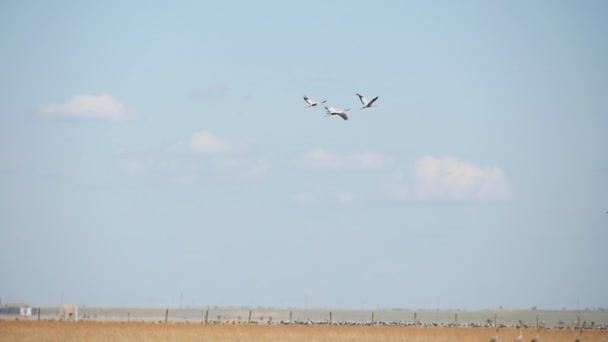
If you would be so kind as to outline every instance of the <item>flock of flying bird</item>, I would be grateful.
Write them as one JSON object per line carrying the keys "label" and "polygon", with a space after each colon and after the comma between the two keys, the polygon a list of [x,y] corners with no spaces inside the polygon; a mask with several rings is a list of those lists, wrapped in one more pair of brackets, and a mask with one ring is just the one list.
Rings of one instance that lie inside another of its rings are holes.
{"label": "flock of flying bird", "polygon": [[[336,109],[338,108],[324,106],[326,112],[326,116],[336,115],[340,116],[344,120],[348,120],[348,117],[345,112],[350,110],[350,108],[344,109]],[[356,93],[362,105],[360,110],[368,108],[375,107],[373,104],[377,100],[379,96],[377,96],[370,100],[360,94]],[[323,104],[328,100],[318,101],[314,101],[309,98],[305,95],[303,97],[304,101],[308,104],[305,108],[314,107],[321,104]]]}

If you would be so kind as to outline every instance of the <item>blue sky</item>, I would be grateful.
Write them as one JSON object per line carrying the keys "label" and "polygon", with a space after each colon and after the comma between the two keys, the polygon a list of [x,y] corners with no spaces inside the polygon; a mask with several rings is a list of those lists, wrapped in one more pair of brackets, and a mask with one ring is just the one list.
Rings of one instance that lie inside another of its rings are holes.
{"label": "blue sky", "polygon": [[[176,306],[181,292],[184,305],[304,306],[356,308],[435,308],[440,297],[442,308],[517,308],[608,307],[608,213],[608,95],[608,4],[604,1],[377,1],[312,1],[297,3],[279,1],[161,2],[6,1],[0,5],[0,242],[0,297],[4,301],[20,301],[43,306],[69,302],[91,306]],[[303,94],[338,108],[350,108],[348,121],[325,116],[322,108],[304,108]],[[361,110],[356,93],[379,97],[376,108]]]}

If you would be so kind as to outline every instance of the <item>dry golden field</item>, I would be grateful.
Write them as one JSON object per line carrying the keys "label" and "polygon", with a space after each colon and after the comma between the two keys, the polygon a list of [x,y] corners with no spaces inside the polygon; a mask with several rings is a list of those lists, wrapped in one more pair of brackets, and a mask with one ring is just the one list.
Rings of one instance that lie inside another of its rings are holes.
{"label": "dry golden field", "polygon": [[[164,341],[293,341],[391,341],[436,342],[452,341],[473,342],[488,341],[490,336],[496,333],[494,329],[480,328],[452,328],[361,326],[334,326],[236,325],[229,324],[217,325],[164,323],[120,322],[79,322],[41,321],[13,321],[5,320],[0,322],[0,341],[46,341],[51,342],[90,341],[94,342],[119,341]],[[554,342],[573,342],[577,333],[569,331],[544,331],[540,333],[541,341]],[[584,331],[583,342],[592,341],[603,342],[602,338],[608,337],[608,332],[598,331]],[[512,341],[519,331],[515,329],[500,329],[499,334],[499,341]],[[523,341],[530,341],[535,334],[535,330],[525,330]]]}

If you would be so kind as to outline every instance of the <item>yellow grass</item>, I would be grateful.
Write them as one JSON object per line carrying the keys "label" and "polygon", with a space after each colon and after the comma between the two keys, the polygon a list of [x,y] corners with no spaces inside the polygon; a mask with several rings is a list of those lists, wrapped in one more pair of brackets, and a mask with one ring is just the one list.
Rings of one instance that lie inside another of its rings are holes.
{"label": "yellow grass", "polygon": [[[28,321],[0,321],[0,341],[59,341],[63,342],[78,341],[104,342],[109,341],[164,341],[278,341],[399,341],[422,342],[445,342],[450,341],[477,342],[488,341],[490,336],[496,333],[494,329],[478,328],[434,328],[412,327],[387,327],[327,326],[237,325],[228,324],[218,325],[164,323],[122,322],[90,322]],[[541,331],[541,340],[549,342],[573,342],[577,332],[566,330],[564,331]],[[602,341],[602,336],[607,336],[608,332],[596,331],[584,331],[584,341]],[[500,329],[499,334],[499,341],[511,341],[520,332],[515,329]],[[524,330],[524,341],[530,341],[536,330]]]}

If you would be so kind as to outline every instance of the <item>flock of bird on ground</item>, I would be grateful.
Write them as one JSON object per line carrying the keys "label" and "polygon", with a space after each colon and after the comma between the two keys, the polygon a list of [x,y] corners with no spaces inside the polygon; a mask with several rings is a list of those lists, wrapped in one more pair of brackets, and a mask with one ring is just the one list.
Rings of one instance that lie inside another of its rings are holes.
{"label": "flock of bird on ground", "polygon": [[[348,117],[345,112],[350,110],[350,108],[344,109],[339,109],[332,107],[324,106],[326,113],[326,117],[329,116],[336,115],[340,116],[344,120],[348,120]],[[357,93],[356,93],[362,105],[360,110],[368,108],[375,107],[373,104],[377,100],[379,96],[377,96],[370,100],[367,98]],[[327,100],[319,101],[315,101],[304,95],[303,97],[304,101],[308,104],[305,108],[315,107],[321,104],[325,104]]]}
{"label": "flock of bird on ground", "polygon": [[[524,342],[522,330],[520,328],[519,335],[514,338],[512,342]],[[499,342],[498,333],[498,329],[496,329],[496,335],[490,337],[489,342]],[[582,342],[582,338],[583,330],[581,329],[578,335],[575,337],[574,342]],[[539,333],[536,333],[535,337],[530,340],[532,342],[540,342],[540,340]],[[606,342],[606,338],[602,336],[602,342]]]}

